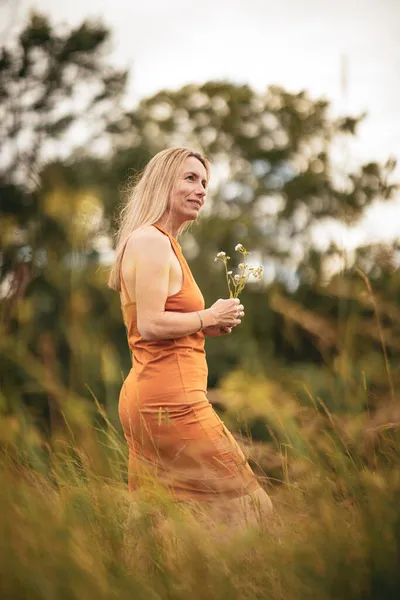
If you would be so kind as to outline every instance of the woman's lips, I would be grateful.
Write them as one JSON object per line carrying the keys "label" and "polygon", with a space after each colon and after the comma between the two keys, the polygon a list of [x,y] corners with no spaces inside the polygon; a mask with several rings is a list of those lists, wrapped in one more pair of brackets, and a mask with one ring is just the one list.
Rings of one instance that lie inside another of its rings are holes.
{"label": "woman's lips", "polygon": [[201,203],[197,200],[189,200],[187,201],[194,205],[198,206],[198,208],[201,208]]}

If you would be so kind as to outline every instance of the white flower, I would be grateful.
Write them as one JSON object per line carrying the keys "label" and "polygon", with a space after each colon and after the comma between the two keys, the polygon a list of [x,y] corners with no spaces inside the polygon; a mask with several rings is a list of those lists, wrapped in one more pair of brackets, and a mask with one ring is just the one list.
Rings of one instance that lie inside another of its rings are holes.
{"label": "white flower", "polygon": [[248,267],[248,270],[251,272],[255,270],[254,267]]}
{"label": "white flower", "polygon": [[228,271],[227,273],[228,275],[232,275],[232,271]]}
{"label": "white flower", "polygon": [[235,247],[235,251],[239,251],[240,252],[244,251],[244,249],[243,245],[239,243],[239,245],[238,243]]}
{"label": "white flower", "polygon": [[241,269],[244,269],[245,268],[245,264],[243,263],[241,263],[237,266]]}
{"label": "white flower", "polygon": [[236,281],[240,281],[241,278],[240,275],[236,274],[234,277],[234,278]]}
{"label": "white flower", "polygon": [[217,254],[217,258],[222,258],[226,256],[226,253],[222,251],[221,251]]}
{"label": "white flower", "polygon": [[261,264],[259,267],[252,272],[252,274],[256,279],[260,279],[261,280],[264,268]]}

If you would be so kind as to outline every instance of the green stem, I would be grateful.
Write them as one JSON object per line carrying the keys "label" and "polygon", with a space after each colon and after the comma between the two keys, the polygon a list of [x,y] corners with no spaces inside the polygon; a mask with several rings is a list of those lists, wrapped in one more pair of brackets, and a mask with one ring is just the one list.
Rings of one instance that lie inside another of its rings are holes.
{"label": "green stem", "polygon": [[229,297],[232,298],[232,294],[230,286],[228,271],[227,264],[227,260],[224,260],[225,269],[226,273],[226,277],[228,288],[229,293]]}

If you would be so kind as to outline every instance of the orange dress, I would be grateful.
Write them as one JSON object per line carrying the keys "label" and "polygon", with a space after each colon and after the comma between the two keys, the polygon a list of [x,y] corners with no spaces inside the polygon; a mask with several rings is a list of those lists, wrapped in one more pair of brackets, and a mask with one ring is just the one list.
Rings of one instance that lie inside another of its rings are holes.
{"label": "orange dress", "polygon": [[[143,475],[155,476],[160,483],[167,488],[176,500],[212,501],[223,498],[236,498],[260,488],[257,480],[237,443],[216,413],[207,398],[207,376],[208,372],[204,345],[205,337],[202,331],[178,338],[146,341],[141,337],[137,327],[136,303],[129,302],[122,307],[132,358],[132,367],[122,387],[119,400],[119,414],[125,437],[129,446],[129,488],[132,492],[144,483]],[[179,261],[183,275],[183,283],[180,291],[168,297],[165,306],[165,311],[190,312],[204,309],[204,298],[193,277],[176,239],[160,227],[154,226],[168,236],[173,250]],[[121,285],[129,301],[129,297],[121,273]]]}

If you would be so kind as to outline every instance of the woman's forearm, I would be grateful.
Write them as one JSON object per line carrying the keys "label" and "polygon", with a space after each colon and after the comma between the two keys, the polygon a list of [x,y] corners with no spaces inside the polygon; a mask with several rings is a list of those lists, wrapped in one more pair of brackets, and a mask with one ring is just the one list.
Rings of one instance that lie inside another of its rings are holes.
{"label": "woman's forearm", "polygon": [[166,311],[157,316],[152,319],[147,319],[142,323],[138,319],[138,330],[143,339],[147,341],[152,341],[160,339],[171,339],[183,337],[198,332],[201,328],[205,328],[216,324],[214,316],[210,309],[191,312],[180,312]]}

